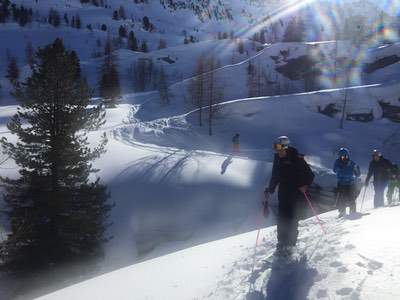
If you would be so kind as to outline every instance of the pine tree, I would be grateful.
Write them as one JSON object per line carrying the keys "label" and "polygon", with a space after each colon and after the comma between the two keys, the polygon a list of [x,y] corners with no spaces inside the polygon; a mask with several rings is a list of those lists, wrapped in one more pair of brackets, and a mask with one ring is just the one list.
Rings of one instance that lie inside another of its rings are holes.
{"label": "pine tree", "polygon": [[57,40],[37,52],[38,65],[26,82],[17,88],[16,95],[22,108],[10,121],[7,128],[20,139],[17,143],[13,143],[4,138],[0,140],[4,152],[19,166],[19,179],[1,178],[4,189],[4,198],[11,227],[11,232],[2,246],[2,259],[9,267],[25,270],[52,267],[78,259],[92,258],[101,253],[100,247],[107,239],[104,235],[107,226],[106,219],[111,207],[108,203],[109,196],[106,187],[98,181],[90,182],[89,175],[97,171],[92,167],[91,162],[103,153],[106,141],[105,136],[97,147],[90,147],[84,129],[94,128],[104,123],[104,114],[100,106],[88,108],[90,95],[90,90],[85,80],[81,77],[79,60],[75,54],[66,50],[61,39]]}
{"label": "pine tree", "polygon": [[81,20],[79,14],[77,14],[75,20],[75,25],[77,29],[81,29]]}
{"label": "pine tree", "polygon": [[240,38],[238,45],[238,52],[241,54],[245,53],[244,52],[244,44],[242,40]]}
{"label": "pine tree", "polygon": [[113,13],[113,15],[112,19],[115,20],[119,20],[119,15],[117,10],[116,9]]}
{"label": "pine tree", "polygon": [[10,14],[10,7],[9,7],[11,3],[9,0],[2,0],[4,1],[0,1],[0,23],[5,23],[8,18],[9,18]]}
{"label": "pine tree", "polygon": [[69,25],[69,18],[67,13],[65,13],[64,16],[64,21],[66,25]]}
{"label": "pine tree", "polygon": [[126,19],[126,15],[125,10],[123,6],[120,6],[119,10],[118,11],[119,17],[124,20]]}
{"label": "pine tree", "polygon": [[147,41],[146,43],[145,39],[142,43],[141,47],[141,51],[145,53],[149,52],[148,51]]}
{"label": "pine tree", "polygon": [[109,107],[115,107],[121,94],[118,71],[117,73],[116,59],[112,51],[112,42],[110,36],[106,42],[105,49],[105,54],[104,61],[101,67],[100,81],[99,85],[100,89],[100,95],[104,100],[105,104]]}
{"label": "pine tree", "polygon": [[29,41],[25,49],[26,62],[32,69],[35,62],[34,53],[35,52],[31,42]]}
{"label": "pine tree", "polygon": [[17,58],[14,56],[10,56],[8,62],[7,73],[6,78],[8,78],[11,83],[15,86],[17,83],[19,76],[19,70],[17,62]]}
{"label": "pine tree", "polygon": [[121,25],[119,28],[119,36],[122,38],[126,38],[127,36],[126,28],[125,27]]}
{"label": "pine tree", "polygon": [[146,16],[144,16],[142,21],[144,30],[149,31],[151,27],[151,24],[149,18]]}
{"label": "pine tree", "polygon": [[130,31],[128,38],[128,49],[132,50],[133,51],[138,51],[138,44],[137,40],[133,31]]}

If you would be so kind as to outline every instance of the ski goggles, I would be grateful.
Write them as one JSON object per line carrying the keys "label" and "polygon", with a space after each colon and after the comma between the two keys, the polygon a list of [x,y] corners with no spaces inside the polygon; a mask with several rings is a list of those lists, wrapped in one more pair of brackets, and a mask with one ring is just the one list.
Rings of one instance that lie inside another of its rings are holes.
{"label": "ski goggles", "polygon": [[285,146],[281,144],[277,143],[274,143],[273,145],[273,149],[277,151],[279,151],[285,149]]}

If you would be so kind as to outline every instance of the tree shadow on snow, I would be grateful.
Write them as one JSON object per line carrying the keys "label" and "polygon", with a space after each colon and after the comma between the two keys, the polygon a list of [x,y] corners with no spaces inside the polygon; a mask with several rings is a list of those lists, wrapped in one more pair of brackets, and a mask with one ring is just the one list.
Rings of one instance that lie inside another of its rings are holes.
{"label": "tree shadow on snow", "polygon": [[306,300],[308,297],[308,293],[313,284],[318,273],[317,270],[308,266],[306,257],[300,260],[289,264],[281,268],[272,268],[271,273],[266,288],[266,297],[261,291],[254,291],[246,295],[246,300]]}

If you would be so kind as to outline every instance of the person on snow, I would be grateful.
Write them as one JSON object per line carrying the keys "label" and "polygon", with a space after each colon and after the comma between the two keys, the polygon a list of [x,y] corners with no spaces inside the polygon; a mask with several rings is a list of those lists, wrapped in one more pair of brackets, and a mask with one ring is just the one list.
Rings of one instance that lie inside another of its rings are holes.
{"label": "person on snow", "polygon": [[298,234],[298,222],[304,216],[305,206],[306,205],[305,194],[312,183],[314,178],[314,174],[304,159],[304,157],[298,153],[297,149],[290,146],[290,139],[286,136],[282,136],[277,138],[273,146],[276,152],[274,159],[271,178],[268,186],[265,190],[265,197],[264,206],[267,207],[270,195],[274,193],[277,186],[279,185],[278,196],[279,204],[278,204],[277,227],[277,253],[282,255],[289,254],[292,247],[296,246]]}
{"label": "person on snow", "polygon": [[388,189],[387,194],[388,204],[391,205],[393,201],[393,196],[396,188],[397,188],[399,195],[398,193],[397,202],[399,202],[400,200],[400,170],[399,170],[397,165],[392,165],[391,171],[390,172],[390,176],[388,184]]}
{"label": "person on snow", "polygon": [[240,151],[240,137],[239,133],[236,133],[233,137],[232,139],[233,151],[234,154],[238,154]]}
{"label": "person on snow", "polygon": [[392,164],[389,160],[385,159],[380,151],[375,149],[372,153],[372,159],[369,165],[369,168],[365,183],[367,187],[372,176],[374,177],[374,189],[375,193],[374,198],[374,206],[375,208],[379,207],[384,206],[384,192],[389,180],[390,176],[390,171],[392,168]]}
{"label": "person on snow", "polygon": [[359,166],[355,162],[350,159],[350,154],[348,149],[344,148],[340,148],[338,152],[338,157],[334,164],[333,170],[337,177],[337,207],[339,211],[339,217],[343,217],[346,213],[346,207],[349,206],[350,208],[350,213],[356,213],[356,200],[361,190],[357,184],[357,180],[361,174]]}

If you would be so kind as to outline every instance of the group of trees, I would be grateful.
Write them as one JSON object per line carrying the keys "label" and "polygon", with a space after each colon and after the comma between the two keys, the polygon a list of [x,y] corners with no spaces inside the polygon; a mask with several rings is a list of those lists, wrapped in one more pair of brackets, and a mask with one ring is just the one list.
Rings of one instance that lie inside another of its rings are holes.
{"label": "group of trees", "polygon": [[[11,54],[9,50],[7,49],[6,53],[7,61],[6,77],[14,87],[15,88],[18,86],[20,77],[20,69],[19,69],[17,57]],[[33,47],[31,42],[28,42],[25,49],[25,63],[29,65],[31,69],[33,69],[35,62],[35,50]]]}
{"label": "group of trees", "polygon": [[282,41],[285,42],[302,42],[304,41],[305,33],[305,25],[302,18],[300,17],[293,17],[289,22],[284,33]]}
{"label": "group of trees", "polygon": [[274,83],[268,79],[267,75],[264,69],[259,65],[253,64],[250,60],[247,67],[247,79],[248,97],[256,97],[265,96],[273,94],[272,87]]}
{"label": "group of trees", "polygon": [[90,3],[97,7],[106,7],[105,1],[103,0],[80,0],[81,3],[85,4]]}
{"label": "group of trees", "polygon": [[66,50],[61,40],[57,39],[51,44],[38,50],[36,54],[37,62],[30,77],[16,89],[16,96],[22,109],[9,122],[8,129],[19,138],[17,144],[4,137],[0,140],[1,151],[18,165],[20,177],[16,179],[1,177],[0,181],[4,192],[5,212],[8,217],[11,230],[6,240],[0,244],[0,258],[3,267],[18,271],[44,270],[80,260],[97,257],[101,252],[101,245],[108,240],[105,231],[108,225],[107,218],[112,206],[109,202],[109,194],[106,187],[98,180],[90,180],[89,176],[97,171],[91,163],[105,151],[106,139],[104,135],[97,146],[89,145],[86,131],[103,125],[105,116],[102,106],[89,106],[91,91],[82,75],[79,60],[75,52]]}
{"label": "group of trees", "polygon": [[33,12],[31,8],[25,8],[22,4],[18,7],[15,3],[11,4],[12,3],[8,0],[0,0],[0,23],[4,23],[8,20],[12,18],[13,21],[18,22],[20,26],[24,26],[28,23],[32,22],[33,14]]}
{"label": "group of trees", "polygon": [[[66,25],[70,25],[72,27],[77,29],[81,29],[82,27],[82,22],[79,14],[77,14],[71,18],[69,17],[67,13],[65,13],[64,16],[64,21]],[[90,31],[92,28],[91,24],[88,24],[87,27]],[[51,24],[50,21],[49,23]]]}
{"label": "group of trees", "polygon": [[203,126],[204,114],[207,118],[208,132],[211,137],[213,133],[213,123],[221,108],[218,104],[224,99],[224,85],[216,73],[215,70],[220,67],[220,63],[212,55],[208,57],[202,56],[198,59],[194,76],[189,83],[188,90],[192,100],[192,104],[198,109],[199,117],[199,126]]}
{"label": "group of trees", "polygon": [[218,40],[229,39],[227,38],[231,39],[234,39],[234,32],[232,31],[228,32],[230,33],[226,32],[218,32],[217,37]]}

